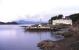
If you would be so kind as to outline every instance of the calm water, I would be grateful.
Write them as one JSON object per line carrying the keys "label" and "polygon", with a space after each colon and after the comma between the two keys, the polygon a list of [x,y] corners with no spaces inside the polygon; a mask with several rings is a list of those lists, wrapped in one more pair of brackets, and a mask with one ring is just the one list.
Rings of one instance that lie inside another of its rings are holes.
{"label": "calm water", "polygon": [[27,32],[29,31],[24,32],[23,28],[20,27],[20,25],[0,25],[0,50],[39,50],[38,46],[37,48],[37,43],[38,43],[43,40],[50,39],[54,41],[58,40],[63,39],[63,38],[64,37],[55,35],[51,32]]}

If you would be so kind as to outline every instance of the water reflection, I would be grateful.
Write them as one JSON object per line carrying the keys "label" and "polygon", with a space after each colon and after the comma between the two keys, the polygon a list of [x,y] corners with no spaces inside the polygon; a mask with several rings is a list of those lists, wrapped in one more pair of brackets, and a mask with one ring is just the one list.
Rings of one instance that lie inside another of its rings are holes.
{"label": "water reflection", "polygon": [[63,40],[64,38],[64,36],[60,35],[56,35],[55,33],[51,32],[50,33],[50,34],[52,38],[53,39],[55,39],[53,41]]}
{"label": "water reflection", "polygon": [[38,43],[43,40],[48,40],[49,39],[54,41],[58,40],[62,38],[62,36],[58,36],[54,34],[52,33],[54,32],[27,32],[29,31],[24,32],[24,31],[21,27],[17,26],[0,26],[0,50],[39,50],[38,46],[37,48],[37,43]]}

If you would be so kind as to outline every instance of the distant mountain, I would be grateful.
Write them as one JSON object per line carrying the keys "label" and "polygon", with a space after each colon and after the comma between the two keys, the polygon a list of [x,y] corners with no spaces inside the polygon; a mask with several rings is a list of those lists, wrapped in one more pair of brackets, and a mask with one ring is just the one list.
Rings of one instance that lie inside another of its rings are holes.
{"label": "distant mountain", "polygon": [[9,25],[14,24],[35,24],[44,23],[46,22],[42,22],[36,21],[38,22],[33,21],[21,20],[16,20],[18,21],[6,22],[7,23],[3,22],[0,21],[0,25],[4,25],[9,24]]}
{"label": "distant mountain", "polygon": [[17,20],[19,21],[15,21],[19,24],[38,24],[39,22],[30,21],[22,20]]}
{"label": "distant mountain", "polygon": [[14,22],[5,22],[7,23],[3,22],[0,21],[0,25],[5,25],[9,24],[9,25],[13,24],[17,24],[19,23],[12,21]]}

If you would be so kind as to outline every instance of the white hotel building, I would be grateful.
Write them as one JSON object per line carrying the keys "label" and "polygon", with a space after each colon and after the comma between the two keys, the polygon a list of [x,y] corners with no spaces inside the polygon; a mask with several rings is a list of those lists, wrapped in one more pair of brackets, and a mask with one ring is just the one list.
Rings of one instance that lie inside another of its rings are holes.
{"label": "white hotel building", "polygon": [[52,21],[52,25],[64,24],[68,24],[72,25],[72,20],[70,19],[57,19]]}

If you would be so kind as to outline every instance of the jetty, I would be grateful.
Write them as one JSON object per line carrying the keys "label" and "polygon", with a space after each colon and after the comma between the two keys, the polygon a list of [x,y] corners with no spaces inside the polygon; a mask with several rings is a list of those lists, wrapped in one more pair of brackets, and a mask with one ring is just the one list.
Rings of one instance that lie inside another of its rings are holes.
{"label": "jetty", "polygon": [[53,28],[48,25],[43,25],[39,24],[37,25],[33,25],[26,27],[24,27],[24,30],[27,31],[58,31],[60,29],[56,28]]}

